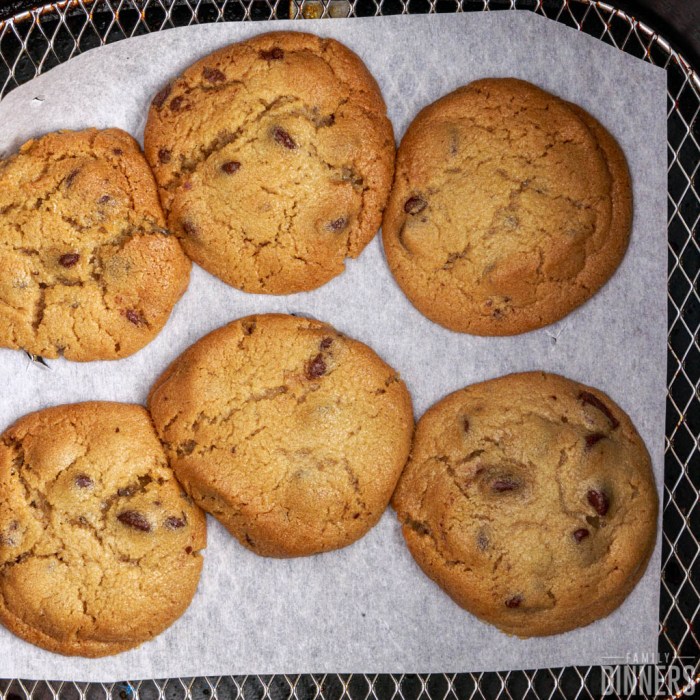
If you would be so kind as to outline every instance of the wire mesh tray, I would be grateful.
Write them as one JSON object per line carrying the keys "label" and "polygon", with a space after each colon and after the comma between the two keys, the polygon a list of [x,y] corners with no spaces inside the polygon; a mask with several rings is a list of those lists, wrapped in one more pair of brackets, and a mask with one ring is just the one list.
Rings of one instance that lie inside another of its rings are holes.
{"label": "wire mesh tray", "polygon": [[[111,684],[9,680],[0,680],[0,697],[4,700],[132,700],[206,700],[213,698],[324,700],[441,700],[469,698],[547,699],[646,696],[692,694],[700,680],[700,635],[693,625],[700,612],[700,296],[698,290],[700,247],[697,234],[700,210],[700,77],[677,51],[654,30],[608,4],[586,0],[64,0],[0,20],[0,99],[19,85],[89,49],[134,36],[176,27],[208,22],[508,10],[530,10],[588,34],[668,71],[668,346],[665,469],[660,616],[657,660],[613,669],[626,684],[610,684],[610,669],[592,666],[491,673],[306,675],[236,676],[166,679]],[[652,676],[662,679],[661,687],[654,685]]]}

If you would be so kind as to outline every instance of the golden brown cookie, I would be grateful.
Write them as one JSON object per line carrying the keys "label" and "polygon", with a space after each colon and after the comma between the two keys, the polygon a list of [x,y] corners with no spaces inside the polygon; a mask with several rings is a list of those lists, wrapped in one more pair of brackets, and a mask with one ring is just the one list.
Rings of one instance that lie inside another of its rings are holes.
{"label": "golden brown cookie", "polygon": [[298,32],[275,32],[224,48],[194,64],[157,94],[152,103],[145,131],[145,152],[155,174],[170,227],[180,236],[186,253],[201,266],[231,285],[248,292],[284,294],[317,288],[343,271],[345,258],[356,258],[378,230],[391,183],[395,150],[392,127],[378,86],[360,59],[339,42]]}
{"label": "golden brown cookie", "polygon": [[118,129],[55,132],[25,143],[16,155],[0,162],[0,267],[5,271],[0,278],[0,345],[52,358],[62,355],[74,361],[124,358],[145,346],[158,334],[188,284],[190,265],[177,240],[166,231],[154,180],[137,143],[126,133]]}
{"label": "golden brown cookie", "polygon": [[53,407],[23,417],[0,437],[0,623],[26,641],[60,654],[96,657],[114,654],[137,646],[165,630],[186,610],[196,590],[202,566],[200,551],[206,544],[206,518],[181,489],[170,469],[147,412],[141,406],[95,402]]}
{"label": "golden brown cookie", "polygon": [[559,634],[607,616],[621,604],[643,575],[656,540],[658,502],[649,454],[628,416],[604,393],[556,375],[532,372],[507,376],[464,388],[435,404],[418,422],[411,457],[392,499],[408,546],[419,566],[463,608],[508,633],[524,637]]}
{"label": "golden brown cookie", "polygon": [[559,320],[595,294],[617,269],[628,246],[632,214],[631,185],[625,157],[615,140],[590,114],[528,83],[513,79],[484,79],[458,89],[422,110],[407,130],[398,151],[394,184],[383,222],[383,243],[391,271],[410,301],[428,318],[452,330],[480,335],[510,335],[536,329]]}
{"label": "golden brown cookie", "polygon": [[413,417],[410,396],[400,377],[367,346],[318,321],[282,315],[259,315],[240,319],[204,337],[173,362],[150,391],[149,408],[178,477],[197,504],[220,520],[243,545],[262,555],[283,557],[308,555],[346,546],[364,535],[377,522],[387,506],[409,452],[413,428]]}

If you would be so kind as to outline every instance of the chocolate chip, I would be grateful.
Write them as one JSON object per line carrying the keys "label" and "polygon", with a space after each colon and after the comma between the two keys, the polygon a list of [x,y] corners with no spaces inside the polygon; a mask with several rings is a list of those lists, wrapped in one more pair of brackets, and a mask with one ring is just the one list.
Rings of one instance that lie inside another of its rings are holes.
{"label": "chocolate chip", "polygon": [[246,336],[250,336],[255,331],[257,323],[253,320],[254,321],[244,321],[242,324],[243,331]]}
{"label": "chocolate chip", "polygon": [[479,550],[483,552],[488,548],[489,542],[488,538],[484,532],[480,531],[478,534],[476,542]]}
{"label": "chocolate chip", "polygon": [[619,422],[604,403],[593,394],[587,391],[582,391],[579,395],[579,400],[585,405],[587,404],[592,406],[604,414],[609,421],[613,430],[614,430],[619,426]]}
{"label": "chocolate chip", "polygon": [[516,594],[507,599],[505,602],[506,607],[511,608],[518,608],[522,602],[523,598],[521,594]]}
{"label": "chocolate chip", "polygon": [[132,486],[128,486],[130,487],[119,488],[116,494],[120,497],[127,497],[133,495],[135,492],[135,488]]}
{"label": "chocolate chip", "polygon": [[282,146],[290,150],[293,150],[297,148],[297,145],[289,133],[280,127],[275,127],[273,130],[272,135],[275,141]]}
{"label": "chocolate chip", "polygon": [[181,226],[183,231],[188,237],[195,238],[198,234],[198,230],[196,226],[192,223],[188,221],[182,221]]}
{"label": "chocolate chip", "polygon": [[259,57],[267,61],[278,60],[282,60],[284,57],[284,51],[279,47],[274,47],[269,50],[263,50],[259,51]]}
{"label": "chocolate chip", "polygon": [[465,433],[469,431],[470,427],[470,423],[468,418],[464,418],[462,423],[463,429]]}
{"label": "chocolate chip", "polygon": [[185,552],[188,554],[191,554],[193,552],[193,548],[190,546],[189,546],[185,548]]}
{"label": "chocolate chip", "polygon": [[80,254],[76,253],[67,253],[60,256],[59,260],[59,264],[67,268],[73,267],[78,262],[80,258]]}
{"label": "chocolate chip", "polygon": [[161,109],[166,100],[171,93],[172,87],[170,84],[168,84],[160,90],[153,99],[152,103],[157,109]]}
{"label": "chocolate chip", "polygon": [[326,224],[325,228],[330,231],[337,232],[342,230],[346,228],[348,222],[346,218],[342,217],[331,221]]}
{"label": "chocolate chip", "polygon": [[605,516],[609,509],[609,500],[605,492],[591,489],[587,493],[587,498],[588,502],[600,516]]}
{"label": "chocolate chip", "polygon": [[160,163],[165,164],[169,163],[171,159],[171,151],[162,147],[158,152],[158,156]]}
{"label": "chocolate chip", "polygon": [[74,482],[75,486],[79,488],[89,488],[93,486],[93,480],[88,476],[84,474],[79,474],[81,475],[76,476]]}
{"label": "chocolate chip", "polygon": [[225,74],[220,70],[215,68],[205,67],[202,71],[202,75],[204,79],[212,83],[217,83],[224,82],[226,78]]}
{"label": "chocolate chip", "polygon": [[584,528],[580,528],[573,532],[573,537],[576,542],[579,543],[585,538],[589,537],[590,533],[588,529]]}
{"label": "chocolate chip", "polygon": [[183,189],[187,191],[189,191],[192,189],[192,185],[191,181],[188,180],[183,183]]}
{"label": "chocolate chip", "polygon": [[603,433],[593,433],[586,435],[585,440],[586,449],[590,450],[593,446],[606,437]]}
{"label": "chocolate chip", "polygon": [[414,215],[419,213],[423,211],[427,206],[427,202],[422,197],[418,196],[412,196],[405,202],[404,207],[404,211],[409,214]]}
{"label": "chocolate chip", "polygon": [[241,163],[237,161],[227,161],[221,165],[221,170],[225,173],[230,175],[235,173],[241,168]]}
{"label": "chocolate chip", "polygon": [[412,518],[407,518],[404,524],[407,527],[421,536],[430,535],[430,530],[425,523],[411,519]]}
{"label": "chocolate chip", "polygon": [[306,370],[306,375],[308,379],[315,379],[320,377],[326,373],[327,367],[322,355],[318,354],[315,358],[308,363]]}
{"label": "chocolate chip", "polygon": [[185,526],[187,521],[185,517],[180,518],[173,516],[166,518],[165,523],[165,528],[172,530],[179,529]]}
{"label": "chocolate chip", "polygon": [[120,148],[114,148],[113,151],[112,151],[115,156],[119,156],[123,155],[123,150]]}
{"label": "chocolate chip", "polygon": [[107,194],[103,195],[97,200],[98,204],[105,204],[111,201],[112,198],[108,195]]}
{"label": "chocolate chip", "polygon": [[189,456],[194,450],[197,444],[195,440],[187,440],[179,445],[176,452],[179,457]]}
{"label": "chocolate chip", "polygon": [[170,102],[170,107],[171,111],[176,112],[180,111],[182,107],[184,100],[183,96],[179,96],[175,98]]}
{"label": "chocolate chip", "polygon": [[66,178],[65,177],[64,183],[67,188],[71,187],[79,171],[78,169],[75,169],[70,172]]}
{"label": "chocolate chip", "polygon": [[320,345],[320,349],[324,350],[329,349],[332,344],[334,339],[330,337],[326,337],[321,341]]}
{"label": "chocolate chip", "polygon": [[491,484],[491,490],[498,492],[506,492],[515,490],[520,487],[520,483],[516,480],[509,477],[502,477],[494,480]]}
{"label": "chocolate chip", "polygon": [[136,310],[129,309],[124,312],[124,314],[128,321],[137,326],[138,326],[144,323],[144,319]]}
{"label": "chocolate chip", "polygon": [[124,511],[117,515],[118,521],[127,526],[143,532],[150,532],[151,526],[149,522],[143,514],[137,511],[129,510],[128,511]]}

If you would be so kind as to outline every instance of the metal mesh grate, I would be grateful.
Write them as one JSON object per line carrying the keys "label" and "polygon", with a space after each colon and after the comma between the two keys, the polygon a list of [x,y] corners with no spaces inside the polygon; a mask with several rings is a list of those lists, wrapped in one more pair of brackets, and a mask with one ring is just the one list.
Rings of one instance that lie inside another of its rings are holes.
{"label": "metal mesh grate", "polygon": [[[207,22],[282,19],[328,16],[361,16],[525,9],[549,17],[667,70],[668,78],[668,383],[659,652],[667,678],[680,677],[680,665],[693,667],[693,676],[700,682],[700,633],[692,625],[700,613],[700,347],[698,335],[700,327],[700,244],[697,233],[700,215],[700,78],[677,52],[656,32],[608,4],[587,0],[65,0],[0,21],[0,98],[21,84],[84,51],[108,43],[167,28]],[[571,667],[533,671],[413,675],[278,675],[155,680],[106,684],[0,680],[0,697],[4,700],[131,700],[206,700],[214,697],[253,700],[419,700],[446,700],[468,698],[531,699],[596,698],[602,696],[601,667]]]}

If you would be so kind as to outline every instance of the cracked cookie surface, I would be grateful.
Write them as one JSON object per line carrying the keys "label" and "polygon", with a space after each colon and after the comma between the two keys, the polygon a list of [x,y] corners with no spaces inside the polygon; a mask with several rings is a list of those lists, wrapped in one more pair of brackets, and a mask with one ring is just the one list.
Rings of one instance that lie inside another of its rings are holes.
{"label": "cracked cookie surface", "polygon": [[624,153],[609,133],[588,113],[528,83],[513,79],[484,79],[461,88],[423,109],[410,126],[398,150],[394,183],[383,221],[383,243],[391,271],[410,301],[423,315],[452,330],[480,335],[511,335],[539,328],[559,320],[595,294],[617,269],[628,246],[632,214],[631,185]]}
{"label": "cracked cookie surface", "polygon": [[410,551],[422,570],[466,610],[506,632],[523,637],[557,634],[591,623],[617,609],[644,573],[656,539],[658,502],[650,459],[644,444],[627,415],[605,394],[557,375],[533,372],[506,376],[461,389],[435,404],[418,422],[410,460],[400,480],[392,501]]}
{"label": "cracked cookie surface", "polygon": [[145,153],[155,173],[170,228],[179,235],[186,253],[197,263],[229,284],[248,292],[284,294],[317,288],[343,271],[345,258],[356,258],[377,232],[391,184],[395,151],[393,132],[379,88],[361,60],[339,42],[302,33],[277,31],[226,47],[198,61],[153,98],[145,131]]}
{"label": "cracked cookie surface", "polygon": [[137,144],[129,134],[117,129],[76,131],[51,133],[23,145],[17,154],[0,162],[0,265],[5,272],[0,279],[0,345],[49,358],[63,357],[82,361],[123,358],[142,348],[158,334],[188,284],[190,265],[176,238],[167,234],[154,180]]}
{"label": "cracked cookie surface", "polygon": [[408,456],[413,428],[412,400],[398,374],[365,345],[343,335],[324,323],[304,318],[272,314],[242,318],[204,337],[174,361],[150,391],[149,408],[178,478],[199,506],[220,520],[243,545],[259,554],[279,557],[308,555],[342,547],[360,538],[376,524],[386,507]]}
{"label": "cracked cookie surface", "polygon": [[0,437],[0,622],[13,633],[34,644],[57,653],[93,657],[114,654],[136,646],[156,636],[176,620],[188,606],[196,590],[202,566],[200,551],[206,544],[206,518],[182,490],[168,464],[147,411],[140,406],[109,403],[86,403],[49,408],[23,417]]}

